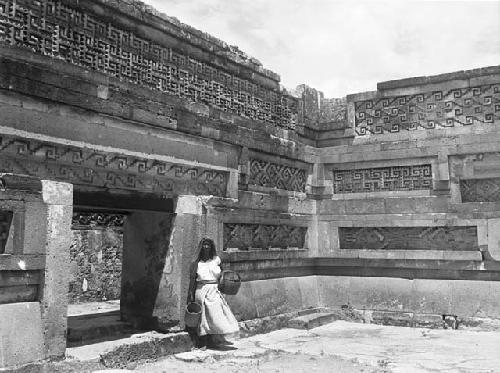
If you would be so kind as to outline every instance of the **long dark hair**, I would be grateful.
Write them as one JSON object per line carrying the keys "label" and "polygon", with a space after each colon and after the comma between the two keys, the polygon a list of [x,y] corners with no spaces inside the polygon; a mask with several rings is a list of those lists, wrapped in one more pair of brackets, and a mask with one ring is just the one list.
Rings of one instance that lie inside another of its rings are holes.
{"label": "long dark hair", "polygon": [[[215,244],[213,240],[208,238],[202,238],[199,244],[198,249],[198,256],[197,261],[206,261],[212,259],[217,255],[216,252]],[[205,258],[204,256],[203,258],[203,252],[202,248],[204,243],[208,243],[210,246],[209,257]]]}

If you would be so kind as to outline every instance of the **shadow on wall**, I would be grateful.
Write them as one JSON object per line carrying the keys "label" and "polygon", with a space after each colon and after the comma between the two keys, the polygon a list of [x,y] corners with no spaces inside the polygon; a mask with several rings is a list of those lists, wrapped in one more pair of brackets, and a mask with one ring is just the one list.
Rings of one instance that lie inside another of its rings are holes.
{"label": "shadow on wall", "polygon": [[[159,324],[166,320],[177,320],[169,315],[170,310],[176,307],[169,307],[169,303],[177,305],[177,299],[170,284],[161,285],[164,269],[170,256],[169,245],[174,214],[154,212],[135,212],[129,215],[124,226],[122,286],[121,299],[121,314],[123,319],[131,323],[135,328],[146,330],[159,329]],[[160,285],[163,289],[159,295]],[[179,321],[172,321],[176,325]],[[158,315],[157,309],[161,309]]]}

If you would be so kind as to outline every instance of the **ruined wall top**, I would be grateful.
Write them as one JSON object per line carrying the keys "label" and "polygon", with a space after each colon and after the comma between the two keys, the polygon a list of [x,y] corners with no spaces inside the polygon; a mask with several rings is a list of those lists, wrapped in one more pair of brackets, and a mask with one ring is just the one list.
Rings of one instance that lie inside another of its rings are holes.
{"label": "ruined wall top", "polygon": [[84,0],[0,0],[0,45],[21,48],[102,73],[115,78],[195,102],[199,102],[236,115],[286,128],[295,128],[297,111],[297,100],[280,89],[278,75],[262,67],[260,63],[234,47],[165,15],[138,1]]}
{"label": "ruined wall top", "polygon": [[[180,22],[177,18],[170,16],[139,0],[94,0],[91,9],[97,10],[98,5],[102,4],[121,13],[134,18],[168,33],[199,47],[206,49],[213,53],[229,59],[238,64],[243,65],[279,83],[281,77],[276,73],[268,69],[265,69],[260,61],[240,50],[237,46],[229,45],[224,41],[184,23]],[[84,1],[74,0],[62,0],[64,2],[74,6],[75,8],[85,6]]]}
{"label": "ruined wall top", "polygon": [[[396,133],[496,123],[500,121],[500,70],[498,66],[426,77],[419,77],[379,83],[376,91],[349,95],[345,98],[325,98],[321,92],[305,85],[299,86],[292,95],[281,88],[279,75],[264,68],[260,62],[237,48],[164,14],[138,0],[0,0],[0,49],[24,50],[42,56],[44,67],[50,67],[55,59],[66,62],[72,70],[95,71],[105,83],[99,82],[97,98],[110,100],[105,109],[111,108],[117,95],[136,90],[125,85],[132,83],[160,95],[162,104],[155,104],[153,109],[141,107],[151,101],[131,98],[126,107],[141,108],[155,124],[182,131],[181,105],[195,103],[195,109],[189,108],[196,116],[217,122],[214,126],[225,135],[232,131],[217,123],[229,113],[229,121],[266,139],[277,138],[296,148],[297,143],[321,147],[349,144],[353,138],[382,137]],[[0,88],[24,92],[12,84],[10,75],[22,76],[20,64],[3,52],[0,62],[6,66]],[[33,95],[63,102],[61,98],[25,87]],[[259,148],[254,134],[247,142],[249,147]],[[123,118],[131,117],[120,103],[117,107]],[[237,140],[228,142],[241,144],[241,135]],[[89,73],[84,79],[93,79]],[[191,129],[184,131],[199,134]],[[102,95],[102,85],[107,93]]]}

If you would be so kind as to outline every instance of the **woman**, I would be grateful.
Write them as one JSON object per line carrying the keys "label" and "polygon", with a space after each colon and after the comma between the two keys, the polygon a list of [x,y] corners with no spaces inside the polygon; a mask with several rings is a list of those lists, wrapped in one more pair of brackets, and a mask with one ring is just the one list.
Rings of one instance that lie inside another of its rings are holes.
{"label": "woman", "polygon": [[200,304],[202,309],[201,314],[201,320],[197,332],[200,346],[214,347],[224,344],[230,344],[232,343],[224,339],[224,335],[235,333],[239,331],[238,323],[221,293],[218,291],[218,283],[221,273],[221,260],[216,254],[215,244],[212,239],[204,238],[200,241],[198,259],[193,265],[188,301],[194,301]]}

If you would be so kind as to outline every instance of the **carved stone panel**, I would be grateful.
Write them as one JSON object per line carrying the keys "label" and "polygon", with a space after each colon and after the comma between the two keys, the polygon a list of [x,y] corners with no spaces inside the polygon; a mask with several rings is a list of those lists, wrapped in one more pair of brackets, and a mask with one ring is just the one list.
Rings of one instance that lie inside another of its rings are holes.
{"label": "carved stone panel", "polygon": [[257,159],[251,159],[250,163],[249,184],[266,187],[276,188],[291,191],[305,192],[307,174],[305,169],[296,168],[266,161]]}
{"label": "carved stone panel", "polygon": [[500,202],[500,178],[486,178],[484,179],[470,179],[460,180],[460,187],[462,202]]}
{"label": "carved stone panel", "polygon": [[34,176],[45,179],[64,181],[75,184],[79,184],[110,188],[126,189],[157,193],[166,195],[185,194],[225,196],[227,186],[228,172],[206,169],[199,167],[180,165],[115,153],[111,153],[51,143],[30,139],[22,139],[3,135],[0,139],[0,171]]}
{"label": "carved stone panel", "polygon": [[231,248],[236,248],[240,250],[258,249],[265,250],[273,248],[285,249],[296,248],[305,248],[305,236],[307,231],[307,227],[301,227],[286,225],[245,224],[237,223],[224,223],[224,250]]}
{"label": "carved stone panel", "polygon": [[476,226],[436,226],[432,227],[339,227],[339,240],[341,249],[370,250],[434,250],[457,251],[474,251],[479,250],[478,243],[477,230]]}
{"label": "carved stone panel", "polygon": [[95,212],[81,211],[79,212],[74,212],[72,219],[72,229],[89,229],[100,228],[104,229],[108,228],[117,229],[122,229],[126,215],[125,214],[113,213]]}
{"label": "carved stone panel", "polygon": [[406,166],[398,166],[374,168],[363,169],[337,170],[333,170],[333,179],[334,193],[338,194],[343,193],[356,193],[367,192],[390,191],[400,191],[423,190],[432,188],[432,172],[431,165],[427,164],[426,165]]}
{"label": "carved stone panel", "polygon": [[294,98],[266,88],[251,81],[229,74],[220,68],[198,60],[140,37],[132,31],[119,28],[91,14],[68,6],[62,0],[0,0],[0,43],[26,48],[36,53],[53,57],[90,69],[102,72],[111,76],[152,89],[217,107],[218,109],[279,126],[294,127],[297,119],[297,104]]}
{"label": "carved stone panel", "polygon": [[411,95],[378,98],[371,100],[355,102],[355,130],[357,136],[372,134],[380,134],[394,132],[465,126],[481,123],[494,123],[500,119],[500,84],[487,84],[479,86],[427,92]]}

